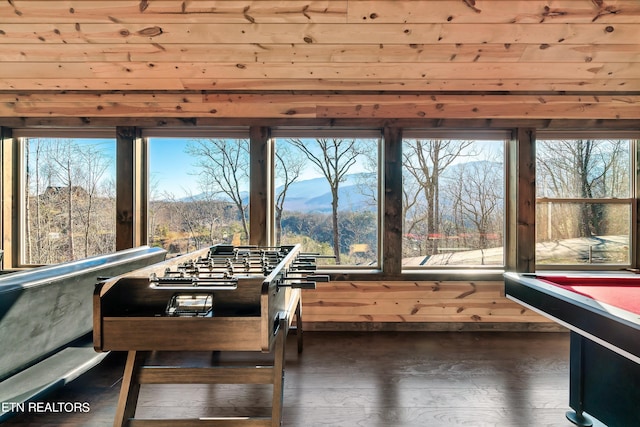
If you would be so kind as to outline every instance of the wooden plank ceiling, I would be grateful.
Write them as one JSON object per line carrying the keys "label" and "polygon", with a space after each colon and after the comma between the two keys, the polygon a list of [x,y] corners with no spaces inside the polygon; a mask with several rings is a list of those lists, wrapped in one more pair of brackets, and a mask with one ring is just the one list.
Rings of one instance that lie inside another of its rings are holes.
{"label": "wooden plank ceiling", "polygon": [[466,0],[184,1],[142,0],[40,1],[8,0],[0,4],[0,117],[153,117],[454,118],[496,118],[640,119],[640,0]]}

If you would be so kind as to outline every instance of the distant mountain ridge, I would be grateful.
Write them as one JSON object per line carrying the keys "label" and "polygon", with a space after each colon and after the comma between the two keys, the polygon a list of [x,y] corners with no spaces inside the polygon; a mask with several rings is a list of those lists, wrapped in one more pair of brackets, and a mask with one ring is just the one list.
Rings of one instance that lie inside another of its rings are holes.
{"label": "distant mountain ridge", "polygon": [[[331,206],[332,198],[330,186],[325,177],[320,177],[306,180],[296,181],[289,186],[284,205],[286,211],[325,213],[331,212]],[[377,185],[376,174],[363,172],[347,175],[344,181],[340,183],[338,196],[339,210],[343,211],[370,210],[375,209],[372,197],[376,192]],[[276,194],[280,194],[284,187],[279,185],[276,189]]]}
{"label": "distant mountain ridge", "polygon": [[[332,198],[330,186],[325,177],[319,177],[305,180],[295,181],[289,186],[286,196],[284,207],[286,211],[292,212],[315,213],[330,213]],[[377,182],[375,173],[358,173],[347,175],[344,181],[339,184],[339,211],[347,211],[375,210],[372,195],[377,193]],[[180,202],[200,201],[209,199],[205,193],[200,193],[195,195],[179,198]],[[231,202],[230,198],[221,194],[216,199],[223,202]],[[245,191],[241,193],[244,202],[248,204],[249,193]],[[276,195],[282,192],[284,186],[277,186]]]}
{"label": "distant mountain ridge", "polygon": [[[307,213],[330,213],[332,198],[330,186],[325,177],[318,177],[294,182],[288,188],[284,205],[285,211]],[[339,184],[339,210],[347,212],[364,211],[373,211],[378,209],[373,197],[377,197],[378,175],[373,172],[362,172],[346,175],[344,181]],[[484,160],[478,160],[450,166],[440,177],[442,182],[446,179],[459,179],[458,172],[461,167],[470,167],[485,164],[495,164],[495,170],[498,174],[502,173],[502,167],[500,163]],[[450,208],[452,201],[444,191],[440,196],[439,202],[446,212]],[[206,200],[206,194],[198,194],[193,196],[180,199],[185,202],[196,200]],[[241,192],[244,201],[248,204],[248,192]],[[228,197],[220,195],[217,200],[231,202]],[[283,189],[283,185],[276,187],[276,195],[280,194]]]}

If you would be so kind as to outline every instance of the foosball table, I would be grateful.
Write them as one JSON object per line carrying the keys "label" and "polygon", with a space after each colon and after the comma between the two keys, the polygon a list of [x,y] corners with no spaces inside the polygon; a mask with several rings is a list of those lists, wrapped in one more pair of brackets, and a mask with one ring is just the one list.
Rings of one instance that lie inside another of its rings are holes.
{"label": "foosball table", "polygon": [[[94,291],[94,346],[97,351],[128,351],[127,359],[114,426],[190,426],[200,424],[211,426],[277,426],[281,424],[283,389],[285,339],[289,330],[296,330],[298,351],[302,352],[301,288],[315,288],[316,282],[328,281],[328,276],[315,274],[317,255],[301,253],[299,245],[272,247],[216,245],[99,283]],[[247,417],[161,420],[134,418],[141,384],[204,384],[273,384],[271,417]],[[176,366],[144,366],[151,353],[160,351],[251,351],[273,354],[273,364],[267,368],[260,366],[236,368],[213,366],[195,368]]]}

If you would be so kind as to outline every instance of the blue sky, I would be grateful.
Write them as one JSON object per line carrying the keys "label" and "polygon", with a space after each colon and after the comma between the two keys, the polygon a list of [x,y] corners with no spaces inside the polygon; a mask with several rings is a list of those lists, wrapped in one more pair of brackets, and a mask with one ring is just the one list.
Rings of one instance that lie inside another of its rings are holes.
{"label": "blue sky", "polygon": [[[161,197],[165,193],[172,193],[179,199],[189,194],[189,187],[194,195],[200,192],[197,188],[197,177],[192,175],[194,171],[193,160],[185,151],[187,140],[176,138],[152,138],[149,151],[150,173],[152,192],[155,185],[155,192],[160,194],[152,194],[152,197]],[[83,146],[91,146],[99,150],[108,158],[111,163],[108,173],[114,179],[116,171],[115,167],[116,147],[115,140],[108,138],[79,138],[74,141]]]}
{"label": "blue sky", "polygon": [[[189,140],[188,138],[155,138],[150,138],[149,152],[151,199],[164,198],[168,192],[177,198],[182,198],[189,195],[195,195],[202,192],[196,175],[198,171],[194,166],[195,161],[192,156],[186,153],[185,149]],[[115,144],[113,139],[107,138],[86,139],[80,138],[75,141],[81,144],[89,144],[101,150],[112,162],[109,174],[115,175]],[[503,149],[503,141],[488,141],[484,144],[483,157],[491,156],[491,154],[501,153]],[[314,165],[308,164],[303,170],[300,180],[310,179],[322,176]],[[352,169],[351,173],[361,172],[366,170],[365,164],[357,163]],[[468,161],[468,159],[461,159],[461,161]]]}
{"label": "blue sky", "polygon": [[[152,192],[152,198],[161,198],[163,193],[170,193],[179,198],[186,196],[190,191],[193,195],[200,193],[197,176],[192,175],[195,171],[193,158],[185,153],[186,140],[177,138],[151,138],[149,146],[150,177],[150,181]],[[155,195],[153,193],[155,187]]]}

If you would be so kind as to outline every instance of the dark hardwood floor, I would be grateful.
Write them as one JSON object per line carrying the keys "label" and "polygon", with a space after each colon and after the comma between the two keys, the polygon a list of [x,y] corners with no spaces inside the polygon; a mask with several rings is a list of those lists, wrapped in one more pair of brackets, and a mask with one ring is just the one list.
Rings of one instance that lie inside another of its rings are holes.
{"label": "dark hardwood floor", "polygon": [[[289,337],[286,358],[283,425],[292,427],[337,426],[341,427],[538,426],[571,427],[564,414],[568,407],[568,377],[569,337],[567,333],[465,332],[306,332],[304,354],[297,355],[295,337]],[[160,385],[143,385],[136,416],[187,418],[222,415],[268,415],[271,398],[271,386]],[[85,413],[27,413],[18,415],[6,422],[6,426],[50,426],[99,427],[112,426],[125,358],[124,353],[111,353],[103,363],[48,397],[42,402],[88,402],[89,411]],[[210,363],[212,354],[198,353],[185,355],[192,363]],[[233,360],[249,357],[245,353],[221,356]],[[176,354],[157,356],[175,358]]]}

